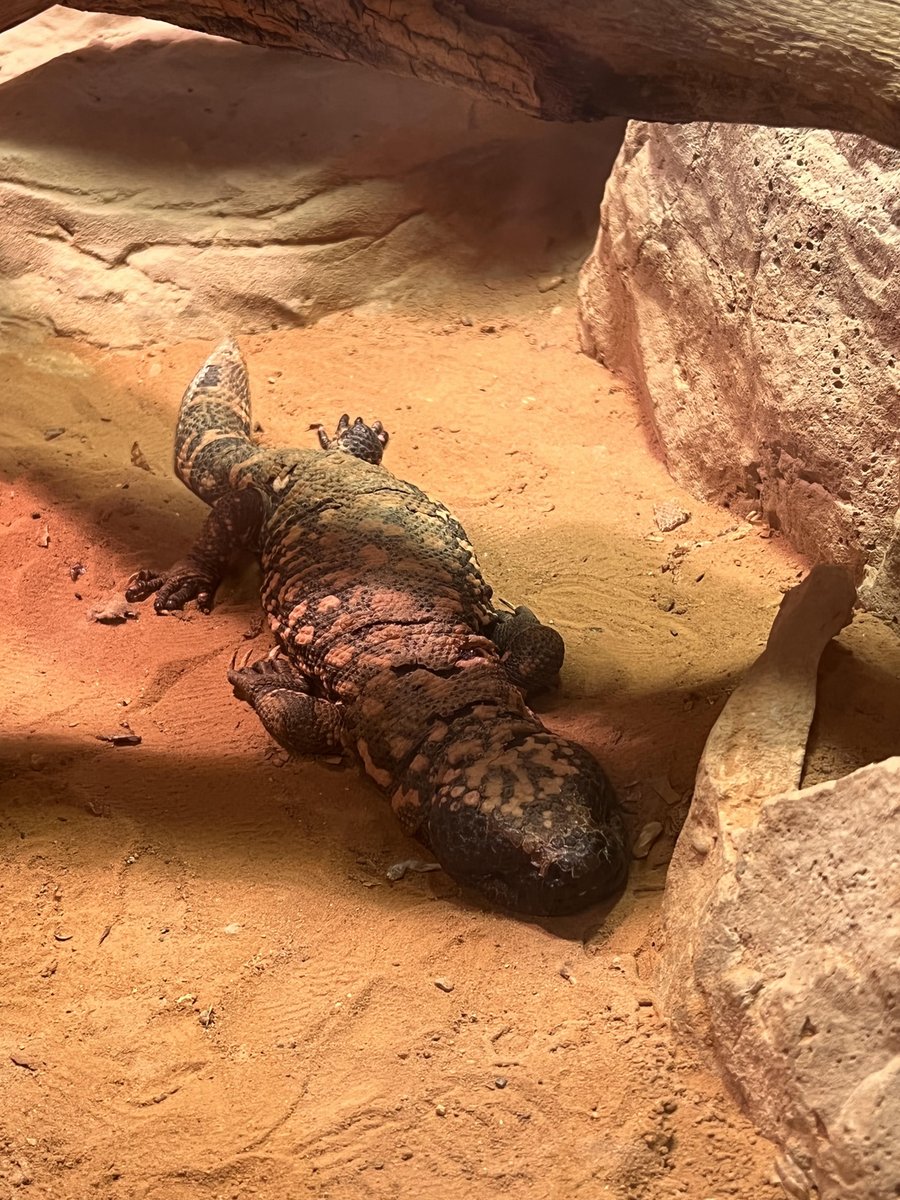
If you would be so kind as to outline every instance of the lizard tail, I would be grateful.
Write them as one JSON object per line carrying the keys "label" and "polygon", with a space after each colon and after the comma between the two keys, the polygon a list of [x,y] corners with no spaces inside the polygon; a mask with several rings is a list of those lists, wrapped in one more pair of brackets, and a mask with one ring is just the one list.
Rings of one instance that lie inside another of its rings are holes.
{"label": "lizard tail", "polygon": [[229,337],[212,352],[186,389],[181,402],[175,440],[175,471],[181,481],[201,499],[211,504],[229,490],[231,470],[245,461],[254,448],[251,432],[249,382],[245,361],[235,341]]}

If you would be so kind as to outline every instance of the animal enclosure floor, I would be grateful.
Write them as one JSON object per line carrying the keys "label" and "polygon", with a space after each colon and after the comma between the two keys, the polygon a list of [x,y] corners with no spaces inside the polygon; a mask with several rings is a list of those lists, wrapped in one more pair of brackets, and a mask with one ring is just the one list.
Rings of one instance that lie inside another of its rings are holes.
{"label": "animal enclosure floor", "polygon": [[[775,535],[692,500],[670,481],[628,391],[577,351],[571,285],[485,325],[461,313],[443,323],[376,313],[337,316],[311,328],[245,339],[262,439],[311,445],[310,422],[333,423],[342,411],[382,419],[392,435],[385,464],[446,502],[463,520],[499,597],[529,604],[564,633],[569,650],[561,692],[539,706],[547,723],[596,752],[641,824],[659,819],[665,830],[616,907],[540,924],[489,911],[436,872],[387,881],[389,865],[428,854],[401,834],[386,802],[357,772],[299,760],[283,765],[252,713],[233,698],[224,674],[236,646],[264,653],[252,567],[223,589],[212,615],[157,618],[149,606],[118,627],[90,622],[87,614],[141,565],[167,565],[186,549],[205,511],[171,474],[174,417],[181,391],[211,347],[197,343],[119,354],[24,338],[0,354],[4,415],[0,438],[0,595],[2,602],[0,813],[0,1195],[198,1200],[289,1197],[546,1198],[776,1197],[770,1145],[756,1136],[716,1080],[675,1041],[655,1007],[650,979],[665,870],[706,734],[738,676],[758,653],[781,596],[806,567]],[[827,777],[896,751],[898,644],[879,623],[861,616],[827,655],[809,778]],[[663,535],[652,510],[666,500],[684,505],[692,519]],[[125,724],[143,739],[136,747],[101,742]]]}

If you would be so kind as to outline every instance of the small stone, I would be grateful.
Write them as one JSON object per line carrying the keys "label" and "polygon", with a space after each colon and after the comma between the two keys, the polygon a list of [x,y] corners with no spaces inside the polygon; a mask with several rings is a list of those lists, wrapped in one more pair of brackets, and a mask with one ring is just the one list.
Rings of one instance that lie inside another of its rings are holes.
{"label": "small stone", "polygon": [[37,540],[37,545],[42,548],[46,548],[49,547],[50,541],[50,537],[49,526],[45,524]]}
{"label": "small stone", "polygon": [[442,1104],[438,1104],[435,1109],[436,1116],[443,1117],[446,1115],[446,1107]]}
{"label": "small stone", "polygon": [[20,1052],[14,1052],[10,1054],[11,1061],[16,1065],[33,1072],[37,1070],[39,1065],[36,1060]]}
{"label": "small stone", "polygon": [[498,1077],[494,1079],[494,1084],[497,1089],[502,1089],[506,1088],[508,1082],[507,1078],[503,1077]]}
{"label": "small stone", "polygon": [[135,466],[152,474],[152,468],[142,451],[137,440],[132,445],[130,453],[131,462]]}
{"label": "small stone", "polygon": [[675,606],[675,600],[671,597],[664,597],[657,600],[657,607],[664,612],[671,612]]}
{"label": "small stone", "polygon": [[439,977],[434,980],[435,986],[440,990],[446,993],[451,993],[454,989],[454,984],[443,977]]}
{"label": "small stone", "polygon": [[401,1152],[400,1157],[402,1161],[410,1161],[413,1157],[413,1152],[409,1150],[405,1150]]}
{"label": "small stone", "polygon": [[65,427],[52,427],[45,430],[43,434],[45,440],[50,441],[54,440],[66,432]]}
{"label": "small stone", "polygon": [[702,831],[696,830],[690,836],[690,843],[693,849],[699,854],[704,856],[708,854],[712,848],[712,840],[709,835]]}
{"label": "small stone", "polygon": [[230,923],[223,928],[223,933],[230,935],[234,935],[239,933],[241,929],[240,923]]}
{"label": "small stone", "polygon": [[657,821],[652,821],[645,824],[636,839],[633,848],[633,857],[638,859],[646,857],[651,847],[663,830],[663,825]]}
{"label": "small stone", "polygon": [[692,514],[679,505],[668,501],[661,504],[655,504],[653,510],[656,523],[661,532],[670,532],[687,522]]}
{"label": "small stone", "polygon": [[115,746],[133,746],[140,745],[142,741],[141,736],[132,732],[125,732],[127,733],[103,734],[95,735],[97,740],[103,741]]}
{"label": "small stone", "polygon": [[565,281],[565,277],[561,275],[543,276],[537,280],[537,288],[539,292],[544,293],[554,290],[562,285]]}
{"label": "small stone", "polygon": [[92,622],[114,625],[123,623],[129,620],[137,619],[139,612],[129,606],[123,595],[111,594],[90,609],[87,619]]}

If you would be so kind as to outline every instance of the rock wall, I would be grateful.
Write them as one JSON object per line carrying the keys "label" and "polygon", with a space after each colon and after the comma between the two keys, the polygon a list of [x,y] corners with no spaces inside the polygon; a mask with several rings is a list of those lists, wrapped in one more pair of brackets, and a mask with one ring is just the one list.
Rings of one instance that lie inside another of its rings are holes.
{"label": "rock wall", "polygon": [[900,612],[900,542],[893,528],[900,497],[898,453],[900,422],[900,153],[852,136],[824,132],[713,125],[660,126],[632,123],[604,196],[598,242],[582,273],[580,288],[583,347],[631,382],[650,415],[672,475],[697,494],[740,511],[758,510],[815,561],[838,561],[864,577],[863,601],[888,616]]}
{"label": "rock wall", "polygon": [[148,21],[82,14],[58,7],[0,37],[0,319],[38,323],[110,347],[308,323],[337,309],[375,302],[425,308],[452,294],[474,312],[490,307],[492,275],[533,295],[539,276],[577,270],[594,234],[598,198],[620,142],[624,123],[557,128],[435,85],[283,51],[250,47]]}

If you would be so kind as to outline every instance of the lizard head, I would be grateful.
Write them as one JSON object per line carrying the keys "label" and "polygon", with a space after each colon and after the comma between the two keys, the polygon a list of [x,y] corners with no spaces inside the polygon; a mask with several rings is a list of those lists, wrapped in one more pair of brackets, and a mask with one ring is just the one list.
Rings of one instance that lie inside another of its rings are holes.
{"label": "lizard head", "polygon": [[626,879],[628,856],[624,819],[611,785],[597,761],[583,748],[531,723],[500,718],[496,721],[452,730],[453,741],[435,777],[440,781],[426,819],[427,838],[435,854],[450,876],[510,910],[536,915],[561,915],[579,911],[615,892]]}

